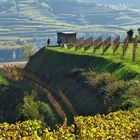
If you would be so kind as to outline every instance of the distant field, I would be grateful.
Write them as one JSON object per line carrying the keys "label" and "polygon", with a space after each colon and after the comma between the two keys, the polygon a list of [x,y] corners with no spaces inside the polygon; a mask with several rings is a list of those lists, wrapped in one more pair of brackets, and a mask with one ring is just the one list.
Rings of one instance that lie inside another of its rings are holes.
{"label": "distant field", "polygon": [[17,49],[22,47],[19,45],[14,45],[16,46],[12,45],[11,46],[9,45],[10,46],[6,45],[8,46],[2,44],[2,46],[0,43],[0,50],[3,49],[1,50],[5,50],[9,49],[7,50],[13,49]]}

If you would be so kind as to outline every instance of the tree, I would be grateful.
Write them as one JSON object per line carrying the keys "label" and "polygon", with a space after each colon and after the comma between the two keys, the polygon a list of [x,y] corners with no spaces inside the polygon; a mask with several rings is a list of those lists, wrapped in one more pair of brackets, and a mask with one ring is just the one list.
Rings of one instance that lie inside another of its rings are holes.
{"label": "tree", "polygon": [[139,36],[140,34],[140,28],[138,28]]}
{"label": "tree", "polygon": [[128,32],[127,30],[127,34],[130,40],[132,40],[134,33],[134,32],[131,28]]}

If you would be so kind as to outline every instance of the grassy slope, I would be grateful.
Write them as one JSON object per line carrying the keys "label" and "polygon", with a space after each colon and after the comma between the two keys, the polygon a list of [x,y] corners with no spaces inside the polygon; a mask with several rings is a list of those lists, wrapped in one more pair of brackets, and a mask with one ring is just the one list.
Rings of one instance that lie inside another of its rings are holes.
{"label": "grassy slope", "polygon": [[[65,95],[70,101],[79,115],[93,115],[99,113],[106,113],[110,105],[118,105],[114,110],[119,109],[119,104],[125,105],[121,109],[129,108],[129,100],[133,102],[135,106],[139,106],[139,94],[135,92],[131,99],[131,94],[133,94],[133,90],[138,85],[133,85],[134,88],[131,88],[132,82],[131,84],[123,81],[118,81],[110,75],[106,74],[101,75],[97,75],[93,72],[103,73],[102,72],[118,73],[119,77],[121,74],[121,78],[128,79],[134,78],[139,73],[138,69],[134,69],[133,66],[139,67],[137,64],[127,63],[127,60],[122,60],[122,62],[118,59],[113,59],[106,54],[100,57],[99,55],[93,54],[89,51],[85,53],[81,50],[74,52],[73,49],[69,50],[65,50],[57,47],[46,49],[48,48],[42,48],[31,60],[26,67],[26,71],[30,72],[34,74],[46,83],[54,93],[58,87],[62,90]],[[104,102],[106,97],[112,99],[110,100],[107,109]],[[54,95],[61,104],[63,102],[58,98],[56,92]],[[97,53],[101,54],[101,48]],[[131,68],[130,72],[126,71]],[[121,98],[122,94],[125,96]],[[117,92],[118,96],[115,96]],[[130,92],[129,89],[129,85],[130,86]],[[107,88],[110,89],[111,90],[107,90]],[[128,50],[127,54],[130,51]],[[128,92],[126,93],[127,88]],[[132,99],[136,99],[135,101]],[[65,106],[61,105],[65,108]],[[120,72],[118,71],[123,70]],[[119,59],[119,53],[118,56]],[[123,104],[122,102],[123,99]]]}
{"label": "grassy slope", "polygon": [[[93,49],[91,48],[85,52],[84,53],[83,48],[80,49],[76,51],[75,52],[74,48],[69,49],[69,50],[64,48],[60,48],[56,47],[50,48],[49,49],[54,51],[61,52],[66,54],[70,54],[84,56],[82,55],[97,58],[99,58],[93,62],[95,64],[89,64],[89,67],[93,67],[96,69],[97,67],[97,70],[100,69],[99,71],[107,71],[112,72],[113,69],[113,74],[117,76],[119,78],[125,79],[129,79],[133,78],[134,75],[134,78],[136,74],[140,75],[140,63],[139,65],[140,59],[140,47],[138,43],[138,46],[136,56],[136,60],[134,63],[132,60],[132,50],[133,44],[131,43],[130,42],[128,48],[124,57],[122,57],[122,44],[123,46],[122,42],[114,56],[112,53],[112,45],[102,56],[102,50],[101,46],[95,53],[93,53]],[[113,67],[112,66],[110,67],[111,64],[114,64]],[[90,63],[88,60],[87,63]],[[82,63],[83,61],[79,62]],[[114,67],[115,64],[116,67]],[[122,67],[117,67],[120,66]]]}

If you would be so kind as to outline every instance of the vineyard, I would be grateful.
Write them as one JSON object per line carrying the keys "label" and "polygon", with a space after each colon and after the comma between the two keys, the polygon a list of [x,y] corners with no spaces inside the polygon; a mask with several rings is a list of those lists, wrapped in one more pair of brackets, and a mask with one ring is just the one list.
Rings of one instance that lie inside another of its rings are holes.
{"label": "vineyard", "polygon": [[[124,43],[120,42],[120,36],[118,36],[112,44],[111,40],[110,35],[104,42],[102,36],[93,42],[92,36],[85,40],[84,37],[78,39],[75,44],[68,45],[68,48],[56,47],[43,48],[32,57],[24,69],[19,69],[15,66],[3,65],[2,74],[5,79],[10,79],[7,83],[4,79],[0,77],[2,84],[0,83],[2,89],[0,93],[1,105],[2,104],[0,118],[2,123],[0,125],[0,139],[4,140],[17,139],[21,139],[26,140],[30,139],[41,140],[98,140],[102,139],[107,140],[140,139],[140,95],[139,97],[140,90],[139,73],[140,75],[139,62],[139,45],[136,39],[134,43],[129,43],[128,37],[126,37]],[[11,115],[11,104],[14,112],[12,118],[16,118],[6,123],[2,122],[7,122]],[[35,94],[30,93],[31,89],[37,89]],[[14,95],[13,91],[19,91]],[[8,115],[6,119],[4,117]]]}
{"label": "vineyard", "polygon": [[[81,48],[85,49],[84,50],[84,52],[90,49],[91,47],[94,53],[99,50],[100,47],[102,47],[102,54],[101,52],[102,56],[105,52],[107,52],[110,47],[112,50],[113,55],[115,55],[115,54],[119,48],[120,47],[121,47],[122,51],[121,49],[120,54],[122,53],[123,58],[124,57],[128,48],[129,44],[129,37],[127,36],[122,44],[124,45],[120,46],[121,43],[121,39],[120,36],[117,36],[115,40],[112,43],[111,40],[111,36],[110,36],[105,40],[103,42],[102,36],[97,39],[93,41],[93,37],[90,37],[86,39],[83,38],[85,37],[82,37],[76,40],[76,42],[74,43],[67,44],[68,48],[67,46],[68,49],[73,48],[74,48],[75,51]],[[135,59],[137,51],[137,39],[136,37],[134,43],[132,43],[133,45],[131,47],[131,56],[129,57],[132,57],[132,61],[135,61]]]}
{"label": "vineyard", "polygon": [[[118,68],[115,74],[118,78],[119,73],[122,72],[130,72],[140,74],[140,65],[139,67],[140,61],[140,42],[139,44],[135,38],[134,43],[130,42],[127,36],[123,42],[120,41],[120,36],[118,36],[112,43],[111,38],[112,37],[108,37],[104,42],[101,36],[97,39],[93,41],[91,41],[92,39],[91,37],[86,40],[84,40],[84,37],[78,38],[75,44],[73,44],[67,45],[67,48],[63,47],[49,47],[48,50],[69,55],[71,55],[79,57],[85,56],[85,60],[88,64],[88,60],[86,60],[86,57],[93,57],[93,65],[99,65],[102,67],[103,65],[105,69],[112,64],[118,65]],[[104,61],[105,59],[108,64],[108,66],[104,66],[104,62],[99,61],[102,59]],[[120,64],[123,68],[122,70],[120,67],[119,68]],[[98,60],[94,61],[96,58]],[[102,69],[103,68],[99,69],[102,70]]]}
{"label": "vineyard", "polygon": [[[118,0],[118,4],[111,0],[88,1],[80,0],[0,0],[0,20],[0,46],[12,46],[19,44],[25,48],[21,50],[22,56],[28,57],[28,62],[8,62],[0,64],[0,140],[140,140],[140,27],[138,27],[140,22],[140,11],[137,2],[129,2]],[[31,49],[27,50],[32,44],[37,45],[39,50],[29,55]],[[56,34],[62,33],[66,35],[57,38]],[[124,36],[124,34],[129,28],[134,28],[125,33],[129,36]],[[52,46],[56,40],[59,46]],[[0,55],[1,61],[5,61],[3,55]],[[76,39],[76,32],[78,32],[79,38]],[[139,36],[132,37],[138,33]]]}
{"label": "vineyard", "polygon": [[57,130],[52,130],[48,128],[43,129],[41,122],[36,120],[32,121],[20,122],[15,123],[17,124],[11,124],[3,123],[5,124],[0,124],[0,138],[4,140],[17,139],[21,139],[26,140],[30,139],[43,140],[102,140],[100,139],[109,140],[123,140],[128,139],[126,140],[140,139],[140,109],[134,109],[136,110],[126,111],[120,111],[108,114],[109,115],[97,115],[93,117],[89,116],[90,117],[86,117],[78,116],[80,117],[75,117],[73,124],[69,126],[58,126]]}

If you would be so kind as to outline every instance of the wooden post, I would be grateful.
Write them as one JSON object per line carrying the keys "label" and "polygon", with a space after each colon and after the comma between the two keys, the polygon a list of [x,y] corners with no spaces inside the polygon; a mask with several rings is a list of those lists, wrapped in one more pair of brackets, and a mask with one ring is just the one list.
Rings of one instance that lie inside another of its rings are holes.
{"label": "wooden post", "polygon": [[136,54],[137,44],[137,38],[136,36],[135,40],[132,51],[132,58],[133,62],[134,62],[136,58]]}
{"label": "wooden post", "polygon": [[113,42],[113,53],[114,55],[119,46],[120,42],[120,36],[118,36]]}
{"label": "wooden post", "polygon": [[123,58],[124,56],[129,44],[129,38],[128,35],[124,41],[123,50]]}

